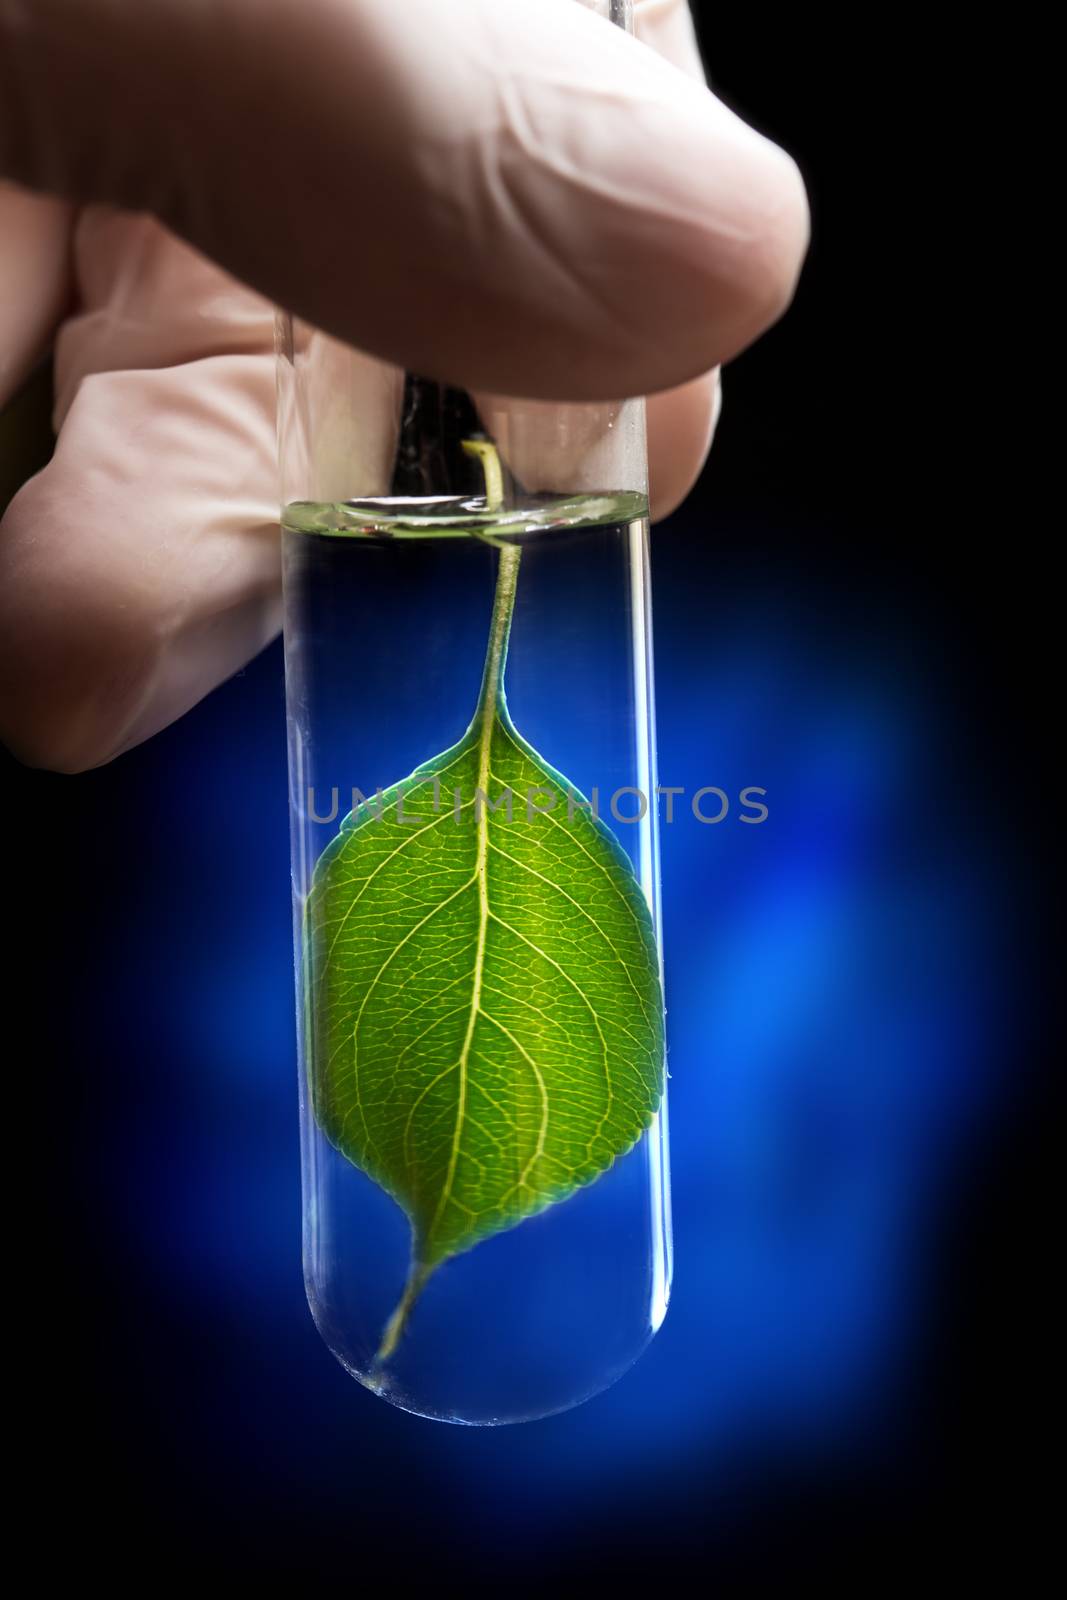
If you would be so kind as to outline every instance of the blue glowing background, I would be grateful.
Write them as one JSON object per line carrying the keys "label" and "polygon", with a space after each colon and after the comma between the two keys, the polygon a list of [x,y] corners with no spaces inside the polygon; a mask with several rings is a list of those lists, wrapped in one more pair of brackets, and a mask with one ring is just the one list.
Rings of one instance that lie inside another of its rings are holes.
{"label": "blue glowing background", "polygon": [[63,1137],[93,1405],[120,1451],[138,1518],[161,1534],[193,1526],[193,1547],[290,1555],[307,1541],[339,1562],[382,1527],[401,1527],[412,1502],[441,1555],[471,1561],[463,1530],[477,1525],[479,1560],[503,1560],[516,1542],[536,1537],[543,1560],[626,1536],[650,1538],[665,1505],[686,1524],[743,1471],[880,1450],[909,1381],[911,1353],[938,1312],[928,1247],[969,1148],[1005,1097],[1004,1052],[1017,992],[1000,929],[1011,889],[948,797],[962,793],[959,716],[938,649],[894,603],[855,591],[844,605],[840,580],[783,554],[769,583],[757,530],[714,538],[697,503],[656,536],[661,782],[767,788],[768,822],[700,827],[683,810],[663,834],[677,1268],[673,1308],[650,1352],[612,1392],[557,1420],[489,1433],[424,1424],[397,1413],[353,1384],[320,1345],[304,1303],[299,1262],[299,1196],[281,659],[276,647],[177,726],[112,767],[73,781],[16,772],[28,807],[79,818],[88,847],[63,872],[80,960],[52,1027],[58,1060],[76,1060],[75,1121]]}

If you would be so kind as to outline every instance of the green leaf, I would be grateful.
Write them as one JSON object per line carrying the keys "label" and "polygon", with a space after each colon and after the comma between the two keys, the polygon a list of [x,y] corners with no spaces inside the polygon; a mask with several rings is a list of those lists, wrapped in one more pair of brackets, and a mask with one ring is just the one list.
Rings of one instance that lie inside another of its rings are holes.
{"label": "green leaf", "polygon": [[502,679],[521,550],[505,546],[501,555],[485,674],[475,715],[462,740],[350,815],[317,863],[306,909],[306,1025],[311,1086],[317,1119],[329,1140],[398,1202],[410,1220],[414,1245],[409,1283],[383,1337],[378,1360],[390,1357],[426,1279],[442,1262],[567,1197],[602,1173],[635,1144],[660,1105],[664,1072],[663,1013],[657,953],[649,910],[626,853],[571,786],[519,735],[507,712]]}

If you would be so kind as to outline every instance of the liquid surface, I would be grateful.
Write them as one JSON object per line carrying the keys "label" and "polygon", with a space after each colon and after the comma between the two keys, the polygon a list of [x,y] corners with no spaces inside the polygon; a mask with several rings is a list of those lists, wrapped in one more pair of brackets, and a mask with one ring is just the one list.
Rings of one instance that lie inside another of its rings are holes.
{"label": "liquid surface", "polygon": [[647,497],[632,490],[570,496],[527,497],[521,507],[491,510],[483,497],[392,497],[334,503],[294,502],[283,512],[282,525],[287,531],[341,537],[396,538],[477,538],[489,541],[638,521],[648,516]]}

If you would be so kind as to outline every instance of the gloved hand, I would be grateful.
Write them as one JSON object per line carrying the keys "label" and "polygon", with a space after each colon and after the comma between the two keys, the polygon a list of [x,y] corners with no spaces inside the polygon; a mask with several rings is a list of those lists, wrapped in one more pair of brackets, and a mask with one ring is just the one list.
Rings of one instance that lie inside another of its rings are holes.
{"label": "gloved hand", "polygon": [[166,725],[249,659],[278,630],[280,610],[271,305],[276,301],[376,356],[475,390],[567,401],[648,392],[653,515],[663,515],[686,494],[705,457],[718,407],[717,369],[779,316],[789,302],[808,238],[804,189],[791,159],[738,120],[705,88],[685,0],[637,0],[638,41],[596,17],[596,0],[270,0],[0,0],[0,175],[13,181],[0,190],[0,405],[55,337],[57,449],[52,463],[18,493],[0,527],[0,735],[23,760],[71,772],[102,763]]}

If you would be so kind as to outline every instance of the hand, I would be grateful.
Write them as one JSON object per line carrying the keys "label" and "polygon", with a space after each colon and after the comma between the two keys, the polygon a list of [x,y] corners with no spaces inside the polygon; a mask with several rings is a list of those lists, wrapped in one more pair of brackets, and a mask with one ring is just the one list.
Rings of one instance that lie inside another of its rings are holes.
{"label": "hand", "polygon": [[808,237],[804,188],[789,157],[741,123],[705,89],[685,0],[637,0],[639,43],[565,0],[299,0],[0,0],[0,174],[22,187],[0,186],[0,405],[55,337],[57,449],[52,463],[17,495],[0,529],[0,735],[23,760],[71,772],[102,763],[166,725],[249,659],[278,630],[279,596],[271,303],[278,302],[376,356],[475,389],[568,401],[648,392],[653,514],[663,515],[683,498],[704,461],[718,407],[718,368],[781,314],[790,298]]}

